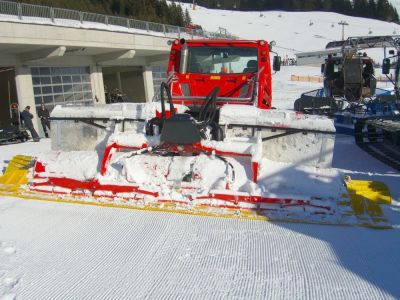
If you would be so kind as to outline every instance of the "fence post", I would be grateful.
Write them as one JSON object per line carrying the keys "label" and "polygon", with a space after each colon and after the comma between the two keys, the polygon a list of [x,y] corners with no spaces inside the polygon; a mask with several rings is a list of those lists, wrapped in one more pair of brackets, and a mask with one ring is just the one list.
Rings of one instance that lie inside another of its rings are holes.
{"label": "fence post", "polygon": [[109,25],[109,21],[108,16],[105,16],[105,24],[108,26]]}
{"label": "fence post", "polygon": [[55,15],[54,8],[50,8],[50,15],[52,23],[56,22],[55,21]]}
{"label": "fence post", "polygon": [[178,27],[178,37],[180,40],[180,35],[181,31],[179,25]]}
{"label": "fence post", "polygon": [[149,23],[148,22],[144,23],[146,24],[146,30],[149,31],[150,31],[149,28]]}
{"label": "fence post", "polygon": [[130,24],[129,19],[126,19],[127,27],[128,28],[130,28]]}
{"label": "fence post", "polygon": [[21,20],[22,20],[22,5],[23,4],[19,3],[17,5],[18,18]]}
{"label": "fence post", "polygon": [[162,25],[163,29],[163,34],[166,35],[166,28],[165,24]]}
{"label": "fence post", "polygon": [[79,18],[81,23],[83,24],[83,13],[81,12],[79,12]]}

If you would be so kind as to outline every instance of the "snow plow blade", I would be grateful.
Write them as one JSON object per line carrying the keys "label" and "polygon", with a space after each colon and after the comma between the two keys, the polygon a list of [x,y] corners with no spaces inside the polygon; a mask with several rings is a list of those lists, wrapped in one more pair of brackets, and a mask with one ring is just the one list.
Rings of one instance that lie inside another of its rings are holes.
{"label": "snow plow blade", "polygon": [[[392,228],[388,220],[384,215],[381,205],[389,204],[390,193],[383,183],[366,182],[354,180],[346,182],[348,192],[339,199],[309,198],[295,198],[261,195],[253,195],[246,193],[236,193],[225,191],[214,191],[207,194],[184,196],[182,187],[177,189],[177,199],[169,199],[155,192],[153,193],[137,187],[126,187],[108,184],[102,184],[96,181],[73,181],[63,178],[45,181],[40,184],[33,184],[32,167],[33,159],[26,156],[16,156],[11,161],[5,173],[0,179],[0,195],[14,197],[29,200],[35,200],[130,209],[178,213],[194,215],[256,220],[332,225],[357,226],[381,229],[387,229]],[[52,188],[48,188],[50,183],[54,184]],[[38,168],[37,160],[34,168]],[[15,178],[9,182],[8,178]]]}

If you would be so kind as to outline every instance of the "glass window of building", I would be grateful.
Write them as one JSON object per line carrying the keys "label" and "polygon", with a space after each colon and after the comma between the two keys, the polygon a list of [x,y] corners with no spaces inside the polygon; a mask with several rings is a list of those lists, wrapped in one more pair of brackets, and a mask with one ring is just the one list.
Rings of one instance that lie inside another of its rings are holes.
{"label": "glass window of building", "polygon": [[153,82],[154,92],[156,97],[159,95],[160,91],[160,87],[162,82],[165,81],[166,83],[167,79],[167,72],[166,67],[157,66],[153,66],[152,68]]}
{"label": "glass window of building", "polygon": [[89,67],[33,67],[31,70],[36,107],[40,107],[43,102],[49,110],[52,110],[55,105],[67,103],[89,103],[93,102],[91,87]]}

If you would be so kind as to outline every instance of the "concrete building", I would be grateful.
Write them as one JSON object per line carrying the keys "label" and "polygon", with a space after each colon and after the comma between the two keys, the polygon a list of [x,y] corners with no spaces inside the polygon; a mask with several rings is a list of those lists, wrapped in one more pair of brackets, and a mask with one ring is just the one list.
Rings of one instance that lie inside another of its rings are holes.
{"label": "concrete building", "polygon": [[296,56],[297,65],[300,66],[319,66],[324,63],[329,54],[333,54],[331,55],[336,56],[341,53],[341,49],[327,49],[329,50],[324,50],[309,52],[302,52],[295,54]]}
{"label": "concrete building", "polygon": [[[179,36],[179,27],[176,33],[170,31],[166,34],[166,25],[159,24],[164,32],[150,30],[149,26],[153,24],[144,22],[147,30],[137,30],[120,26],[111,27],[108,23],[101,26],[93,22],[82,25],[82,21],[60,19],[62,23],[50,18],[23,18],[19,15],[4,16],[0,0],[0,113],[1,127],[10,124],[10,103],[18,103],[21,110],[28,105],[36,109],[43,103],[51,110],[56,104],[71,103],[106,103],[106,92],[117,89],[125,95],[125,101],[134,102],[151,101],[158,86],[166,75],[165,71],[170,47],[168,41]],[[37,129],[42,130],[37,117],[36,110],[32,109]],[[54,16],[54,9],[49,8],[49,14]]]}

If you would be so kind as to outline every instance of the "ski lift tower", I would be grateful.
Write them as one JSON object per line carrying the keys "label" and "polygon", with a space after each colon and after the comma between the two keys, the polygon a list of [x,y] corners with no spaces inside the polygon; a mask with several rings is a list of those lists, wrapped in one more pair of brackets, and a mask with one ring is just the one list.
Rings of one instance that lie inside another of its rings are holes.
{"label": "ski lift tower", "polygon": [[342,26],[342,41],[344,41],[344,26],[348,26],[349,24],[345,21],[343,20],[341,21],[337,24]]}

